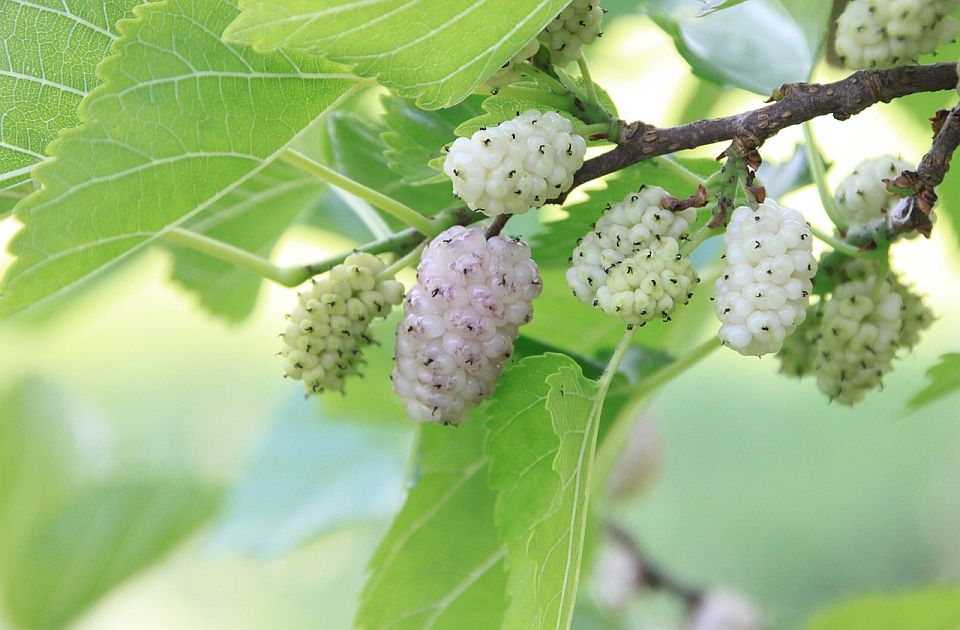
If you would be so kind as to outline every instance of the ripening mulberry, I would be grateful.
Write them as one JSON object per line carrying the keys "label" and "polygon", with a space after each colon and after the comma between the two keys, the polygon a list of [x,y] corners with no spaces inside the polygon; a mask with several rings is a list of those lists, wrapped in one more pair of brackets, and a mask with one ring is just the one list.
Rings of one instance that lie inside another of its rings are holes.
{"label": "ripening mulberry", "polygon": [[817,343],[815,364],[818,388],[831,399],[845,405],[854,405],[862,400],[868,392],[881,385],[883,377],[892,369],[892,363],[899,346],[902,323],[903,300],[895,290],[893,281],[888,277],[881,282],[875,276],[862,280],[849,281],[837,286],[824,308],[820,339]]}
{"label": "ripening mulberry", "polygon": [[540,41],[544,43],[550,52],[555,64],[562,65],[579,59],[583,46],[591,44],[600,36],[604,11],[600,6],[599,0],[573,0],[538,36]]}
{"label": "ripening mulberry", "polygon": [[582,165],[586,147],[585,139],[573,132],[572,122],[557,113],[529,110],[492,128],[483,128],[468,138],[460,137],[451,145],[444,163],[444,171],[452,180],[454,193],[472,209],[491,216],[524,213],[532,207],[539,207],[570,189],[574,174]]}
{"label": "ripening mulberry", "polygon": [[396,363],[392,376],[394,389],[401,398],[411,418],[420,422],[459,424],[470,407],[493,393],[496,381],[512,353],[519,327],[532,318],[532,301],[542,291],[539,273],[526,244],[499,235],[486,240],[483,228],[456,226],[435,237],[424,251],[418,270],[418,281],[404,300],[405,316],[397,328]]}
{"label": "ripening mulberry", "polygon": [[801,378],[813,373],[816,354],[816,344],[821,335],[822,311],[822,302],[810,307],[804,320],[793,333],[787,336],[777,356],[780,362],[780,372],[792,377]]}
{"label": "ripening mulberry", "polygon": [[901,198],[887,189],[884,179],[893,180],[904,171],[913,168],[910,164],[901,159],[889,155],[870,159],[863,162],[839,184],[835,195],[838,207],[844,219],[851,225],[865,224],[885,217],[888,211],[898,203]]}
{"label": "ripening mulberry", "polygon": [[899,294],[902,300],[901,321],[901,328],[897,345],[911,351],[919,342],[921,334],[933,324],[935,318],[933,313],[925,303],[923,297],[914,292],[912,288],[904,284],[898,278],[893,279],[893,290]]}
{"label": "ripening mulberry", "polygon": [[722,325],[718,334],[722,343],[745,355],[759,356],[779,351],[784,341],[805,319],[817,263],[811,252],[812,238],[807,223],[798,211],[781,206],[774,199],[768,199],[755,210],[747,206],[738,207],[732,214],[725,236],[726,248],[726,266],[716,285],[715,310]]}
{"label": "ripening mulberry", "polygon": [[539,48],[540,44],[539,40],[535,39],[529,42],[515,55],[509,60],[486,82],[488,86],[495,89],[516,82],[520,79],[522,74],[517,65],[527,61],[536,54]]}
{"label": "ripening mulberry", "polygon": [[280,354],[286,359],[285,376],[302,381],[308,393],[321,393],[326,390],[343,390],[345,378],[356,373],[362,360],[362,349],[373,341],[368,333],[369,326],[377,319],[387,317],[393,305],[397,305],[403,300],[403,285],[392,279],[382,279],[377,276],[384,270],[384,263],[376,256],[366,253],[353,253],[326,275],[298,294],[299,303],[288,316],[288,326],[283,334],[284,346]]}
{"label": "ripening mulberry", "polygon": [[696,218],[696,209],[690,208],[674,213],[660,206],[666,192],[657,186],[643,186],[639,192],[628,195],[623,201],[608,208],[594,226],[579,242],[573,253],[566,278],[575,296],[583,302],[622,318],[629,325],[643,324],[657,318],[667,320],[677,304],[687,304],[699,279],[687,259],[680,252],[680,240],[686,240],[690,226]]}
{"label": "ripening mulberry", "polygon": [[848,67],[866,69],[891,67],[911,63],[920,55],[934,52],[938,46],[953,40],[960,31],[960,23],[951,15],[958,6],[958,0],[851,0],[837,21],[836,49]]}

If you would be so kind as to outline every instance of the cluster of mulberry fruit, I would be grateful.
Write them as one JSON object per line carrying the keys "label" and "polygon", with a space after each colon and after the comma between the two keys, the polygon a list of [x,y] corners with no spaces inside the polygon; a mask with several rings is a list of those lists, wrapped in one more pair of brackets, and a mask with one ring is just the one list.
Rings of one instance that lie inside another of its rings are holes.
{"label": "cluster of mulberry fruit", "polygon": [[779,351],[785,340],[805,319],[817,263],[812,254],[812,235],[802,215],[796,210],[782,206],[772,199],[768,199],[756,209],[745,206],[738,207],[732,214],[725,236],[726,250],[726,266],[716,284],[715,309],[721,324],[719,336],[723,344],[745,355],[758,356]]}
{"label": "cluster of mulberry fruit", "polygon": [[416,421],[459,424],[470,407],[492,394],[497,380],[512,352],[519,327],[532,318],[532,301],[541,292],[541,280],[527,244],[501,236],[486,238],[483,228],[457,227],[449,229],[434,239],[424,251],[418,270],[418,281],[404,300],[404,318],[397,329],[395,367],[392,377],[394,389],[403,401],[410,417]]}
{"label": "cluster of mulberry fruit", "polygon": [[468,138],[460,137],[450,147],[444,163],[444,171],[452,180],[454,193],[472,209],[491,216],[523,213],[557,198],[571,187],[574,173],[582,166],[586,147],[585,139],[574,133],[571,121],[556,113],[529,110],[492,128],[481,129]]}
{"label": "cluster of mulberry fruit", "polygon": [[960,31],[960,23],[951,15],[958,6],[958,0],[851,0],[837,21],[836,48],[844,63],[853,68],[871,69],[891,67],[914,62],[919,55],[932,53],[942,44],[952,41]]}
{"label": "cluster of mulberry fruit", "polygon": [[373,341],[368,332],[373,321],[387,317],[392,307],[403,300],[403,285],[392,279],[382,279],[377,276],[385,269],[382,261],[375,256],[365,253],[353,253],[343,263],[334,267],[326,276],[312,282],[310,286],[298,294],[298,304],[289,315],[286,329],[282,335],[284,344],[281,354],[285,360],[285,376],[302,381],[308,393],[321,393],[327,390],[342,391],[346,378],[357,373],[362,361],[362,350]]}
{"label": "cluster of mulberry fruit", "polygon": [[537,36],[550,52],[555,63],[562,65],[579,59],[583,47],[592,43],[601,35],[602,22],[604,11],[599,5],[599,0],[574,0]]}
{"label": "cluster of mulberry fruit", "polygon": [[901,159],[891,156],[880,156],[863,162],[840,183],[835,194],[837,204],[843,219],[851,226],[863,225],[885,217],[888,211],[900,201],[900,197],[888,190],[884,180],[894,180],[904,171],[913,168],[910,164]]}
{"label": "cluster of mulberry fruit", "polygon": [[675,213],[661,207],[666,191],[656,186],[644,186],[639,192],[630,194],[621,202],[610,206],[574,249],[566,276],[569,285],[579,300],[620,318],[630,325],[640,325],[657,318],[667,320],[678,304],[686,304],[692,296],[694,287],[700,281],[693,268],[680,251],[680,241],[686,239],[690,226],[696,218],[696,209],[689,208]]}

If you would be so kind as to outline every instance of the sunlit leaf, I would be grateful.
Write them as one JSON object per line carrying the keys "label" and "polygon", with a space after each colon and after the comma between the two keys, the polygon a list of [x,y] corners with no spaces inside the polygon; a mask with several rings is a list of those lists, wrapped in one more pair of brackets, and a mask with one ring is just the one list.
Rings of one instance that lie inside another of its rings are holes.
{"label": "sunlit leaf", "polygon": [[418,105],[426,109],[449,107],[465,98],[530,41],[559,13],[569,0],[484,0],[468,3],[439,0],[370,0],[363,2],[348,0],[240,0],[242,12],[223,35],[229,41],[251,44],[259,50],[293,49],[314,52],[349,66],[361,76],[376,78],[382,85],[395,89],[401,96],[415,98]]}
{"label": "sunlit leaf", "polygon": [[345,95],[355,83],[339,66],[295,53],[264,55],[226,45],[210,34],[220,32],[237,12],[225,0],[167,0],[136,8],[137,20],[122,22],[114,53],[98,69],[104,82],[85,99],[79,113],[84,124],[61,135],[49,150],[57,159],[38,166],[34,175],[44,188],[19,204],[18,217],[27,226],[15,236],[8,249],[18,257],[3,279],[0,315],[9,315],[65,291],[156,238],[163,231],[195,217],[261,171],[308,125]]}
{"label": "sunlit leaf", "polygon": [[117,37],[115,23],[129,13],[141,0],[66,0],[44,3],[25,0],[5,0],[0,5],[0,39],[4,53],[0,58],[0,110],[3,114],[0,126],[0,218],[9,198],[2,194],[8,186],[28,180],[33,166],[45,159],[46,146],[60,130],[72,127],[78,123],[77,109],[83,97],[98,84],[95,68],[107,54],[110,45]]}
{"label": "sunlit leaf", "polygon": [[809,630],[922,630],[954,630],[960,626],[960,587],[932,587],[925,590],[899,595],[866,597],[847,602],[817,614],[805,628]]}
{"label": "sunlit leaf", "polygon": [[572,359],[563,355],[544,355],[523,360],[504,375],[495,399],[488,409],[486,451],[490,459],[490,481],[497,493],[496,522],[507,548],[508,585],[511,601],[504,626],[518,628],[569,627],[577,595],[587,520],[592,461],[600,419],[595,401],[597,384],[584,378],[580,369]]}
{"label": "sunlit leaf", "polygon": [[458,428],[424,424],[421,431],[414,484],[403,507],[371,561],[371,574],[362,598],[356,626],[370,630],[389,627],[400,630],[486,628],[501,628],[506,604],[506,576],[503,564],[505,551],[498,537],[493,515],[495,497],[487,482],[488,463],[483,452],[484,429],[481,414],[476,413]]}

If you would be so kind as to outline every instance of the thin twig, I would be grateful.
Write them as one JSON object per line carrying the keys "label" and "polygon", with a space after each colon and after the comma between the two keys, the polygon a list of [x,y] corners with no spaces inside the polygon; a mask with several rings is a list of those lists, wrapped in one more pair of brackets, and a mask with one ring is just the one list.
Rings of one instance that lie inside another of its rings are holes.
{"label": "thin twig", "polygon": [[739,138],[748,145],[758,146],[785,128],[826,115],[844,120],[878,103],[917,93],[956,89],[958,77],[955,63],[906,66],[887,70],[859,71],[835,83],[825,84],[796,83],[783,86],[772,97],[773,103],[758,109],[727,117],[702,120],[671,128],[659,128],[639,121],[624,125],[616,148],[585,163],[575,176],[574,187],[649,158]]}

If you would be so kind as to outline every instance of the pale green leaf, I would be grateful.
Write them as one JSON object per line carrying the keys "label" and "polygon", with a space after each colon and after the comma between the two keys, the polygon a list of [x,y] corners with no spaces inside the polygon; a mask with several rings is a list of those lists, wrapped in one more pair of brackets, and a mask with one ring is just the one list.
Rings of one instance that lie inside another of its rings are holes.
{"label": "pale green leaf", "polygon": [[216,542],[256,554],[273,556],[285,553],[319,536],[344,526],[387,519],[395,511],[401,496],[405,460],[408,454],[413,427],[407,424],[361,421],[354,417],[335,416],[323,410],[324,402],[305,401],[298,388],[297,393],[283,406],[232,493],[214,536]]}
{"label": "pale green leaf", "polygon": [[504,626],[520,628],[569,628],[572,619],[578,588],[588,514],[590,475],[600,418],[596,404],[597,388],[595,383],[584,378],[578,365],[566,355],[545,355],[524,359],[504,375],[495,399],[488,409],[486,451],[491,460],[490,471],[491,486],[497,491],[496,522],[506,545],[511,601]]}
{"label": "pale green leaf", "polygon": [[84,100],[79,113],[83,125],[62,134],[49,150],[57,158],[38,167],[34,174],[44,188],[19,204],[18,217],[27,225],[10,243],[10,250],[17,258],[4,277],[0,315],[8,315],[57,295],[158,237],[163,231],[193,218],[264,169],[298,134],[349,92],[355,81],[338,66],[296,53],[265,55],[223,44],[215,35],[237,14],[231,3],[223,0],[167,0],[136,8],[137,20],[122,22],[113,54],[98,69],[104,82]]}
{"label": "pale green leaf", "polygon": [[[230,244],[268,259],[276,243],[288,228],[312,209],[327,189],[322,181],[286,163],[274,162],[184,224],[185,228]],[[201,305],[211,313],[231,322],[239,322],[249,316],[255,305],[263,280],[255,273],[189,249],[175,248],[175,261],[172,278],[196,295]]]}
{"label": "pale green leaf", "polygon": [[916,409],[960,390],[960,353],[948,353],[941,356],[939,362],[927,371],[928,384],[910,400],[908,404],[912,409]]}
{"label": "pale green leaf", "polygon": [[484,429],[478,413],[458,428],[424,424],[421,431],[415,483],[404,505],[371,561],[371,576],[361,598],[356,626],[370,630],[389,628],[400,630],[487,628],[501,628],[506,602],[506,577],[503,564],[504,548],[499,541],[493,515],[495,497],[487,482],[488,463],[483,453]]}
{"label": "pale green leaf", "polygon": [[33,529],[25,546],[4,575],[3,592],[7,610],[14,621],[23,627],[37,630],[63,627],[110,590],[137,572],[156,562],[188,536],[209,516],[216,505],[217,494],[206,487],[187,480],[125,480],[98,485],[77,493],[57,511]]}
{"label": "pale green leaf", "polygon": [[395,89],[401,96],[415,98],[419,106],[429,110],[447,107],[463,100],[532,39],[559,13],[569,0],[482,0],[468,3],[443,0],[240,0],[242,13],[223,34],[226,40],[249,44],[260,50],[292,49],[310,51],[348,65],[361,76],[376,78],[384,86]]}
{"label": "pale green leaf", "polygon": [[443,146],[452,143],[456,137],[455,129],[461,122],[481,114],[483,98],[479,96],[471,97],[450,108],[428,112],[417,107],[412,101],[390,95],[383,98],[385,131],[381,134],[383,142],[389,147],[385,153],[391,168],[401,174],[404,182],[415,185],[444,174],[428,165],[430,161],[442,157]]}
{"label": "pale green leaf", "polygon": [[698,14],[701,17],[722,9],[729,8],[745,1],[746,0],[702,0],[703,3]]}
{"label": "pale green leaf", "polygon": [[1,220],[12,214],[17,203],[26,197],[34,190],[31,181],[6,181],[0,184],[0,220]]}
{"label": "pale green leaf", "polygon": [[[512,119],[519,113],[531,109],[544,110],[544,105],[536,101],[504,94],[498,94],[484,99],[482,106],[484,113],[461,123],[455,130],[456,135],[468,137],[482,128],[495,126],[504,121]],[[568,111],[557,110],[558,112],[573,123],[577,123],[576,117]],[[536,83],[519,83],[517,87],[536,87]]]}
{"label": "pale green leaf", "polygon": [[[107,54],[110,44],[117,37],[114,24],[127,15],[141,0],[68,0],[40,2],[33,0],[4,0],[0,5],[0,47],[5,51],[0,57],[0,111],[4,113],[0,125],[0,187],[29,180],[31,168],[44,159],[47,144],[54,139],[59,131],[77,125],[77,109],[83,97],[98,84],[95,69]],[[5,198],[0,194],[0,217],[4,211]]]}
{"label": "pale green leaf", "polygon": [[847,602],[817,614],[806,626],[807,630],[953,630],[960,628],[960,588],[943,586],[906,594],[886,596],[870,596]]}
{"label": "pale green leaf", "polygon": [[[697,75],[721,84],[729,84],[762,94],[768,94],[784,83],[804,81],[809,78],[820,54],[833,4],[832,0],[755,0],[733,4],[721,11],[699,16],[696,4],[685,0],[644,0],[643,6],[673,39],[678,50]],[[775,55],[778,63],[770,63],[771,55]]]}
{"label": "pale green leaf", "polygon": [[77,455],[71,435],[71,406],[61,393],[50,385],[37,380],[31,379],[9,384],[0,394],[0,533],[0,574],[4,574],[7,563],[18,553],[27,535],[39,519],[53,509],[64,499],[74,486]]}

